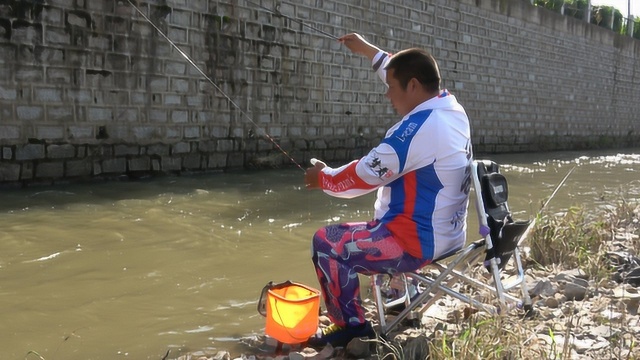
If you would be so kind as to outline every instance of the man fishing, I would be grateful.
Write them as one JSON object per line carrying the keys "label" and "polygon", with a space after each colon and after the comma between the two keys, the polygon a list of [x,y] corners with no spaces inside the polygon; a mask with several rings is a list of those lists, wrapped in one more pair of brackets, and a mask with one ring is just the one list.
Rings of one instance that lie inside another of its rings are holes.
{"label": "man fishing", "polygon": [[469,121],[464,109],[448,91],[440,88],[441,78],[436,60],[426,51],[415,48],[404,50],[392,55],[371,44],[358,34],[348,34],[338,39],[350,50],[371,60],[373,68],[387,86],[386,95],[401,119],[388,129],[385,138],[364,157],[334,169],[321,161],[315,161],[305,174],[305,184],[308,189],[321,189],[332,197],[351,198],[377,190],[374,220],[367,222],[345,223],[323,227],[315,233],[312,243],[312,259],[316,270],[328,316],[333,323],[308,340],[311,346],[323,346],[329,343],[336,347],[346,346],[352,339],[359,337],[376,337],[371,325],[366,319],[359,291],[360,287],[358,273],[368,275],[376,273],[401,273],[415,270],[442,256],[460,248],[465,244],[468,197],[470,182],[469,166],[472,160]]}

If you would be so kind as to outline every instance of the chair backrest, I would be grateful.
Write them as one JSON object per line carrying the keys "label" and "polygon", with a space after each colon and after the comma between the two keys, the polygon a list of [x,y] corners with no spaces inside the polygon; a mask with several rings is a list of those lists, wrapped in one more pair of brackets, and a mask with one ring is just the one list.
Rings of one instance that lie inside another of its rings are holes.
{"label": "chair backrest", "polygon": [[486,261],[494,257],[498,260],[498,268],[502,270],[509,260],[517,246],[520,238],[531,221],[514,221],[507,202],[509,193],[507,180],[500,172],[499,165],[491,160],[475,160],[472,173],[474,177],[475,190],[480,193],[476,197],[480,226],[480,234],[486,239],[489,235],[492,246],[487,252]]}

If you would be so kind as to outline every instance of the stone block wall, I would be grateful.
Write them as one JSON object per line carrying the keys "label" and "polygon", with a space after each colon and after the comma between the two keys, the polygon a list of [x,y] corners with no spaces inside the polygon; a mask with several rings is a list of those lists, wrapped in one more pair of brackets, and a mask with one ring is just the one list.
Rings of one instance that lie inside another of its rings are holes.
{"label": "stone block wall", "polygon": [[[640,43],[598,27],[540,9],[523,0],[447,0],[359,1],[303,0],[287,2],[272,0],[157,0],[132,2],[156,27],[152,26],[127,0],[82,0],[32,1],[0,1],[0,183],[30,184],[108,176],[132,176],[167,172],[216,171],[234,168],[288,166],[294,163],[273,144],[273,140],[300,164],[314,156],[336,163],[360,156],[378,141],[389,125],[398,120],[384,96],[384,89],[365,58],[352,55],[334,39],[313,29],[337,36],[356,31],[391,52],[416,45],[430,50],[439,61],[445,86],[460,99],[471,117],[475,152],[503,152],[553,150],[634,145],[640,131]],[[157,30],[161,30],[186,56],[172,46]]]}

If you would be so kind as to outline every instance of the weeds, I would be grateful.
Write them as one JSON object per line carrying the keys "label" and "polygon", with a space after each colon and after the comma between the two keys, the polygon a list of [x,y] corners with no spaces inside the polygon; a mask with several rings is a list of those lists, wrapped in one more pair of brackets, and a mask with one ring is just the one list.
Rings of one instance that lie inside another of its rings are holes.
{"label": "weeds", "polygon": [[605,255],[616,236],[627,236],[631,238],[625,243],[632,254],[640,254],[640,224],[639,220],[640,206],[636,201],[628,201],[623,194],[619,194],[620,199],[612,206],[604,207],[598,212],[590,214],[584,208],[572,207],[560,214],[552,214],[541,215],[531,237],[531,255],[533,260],[542,266],[558,265],[564,268],[578,268],[582,270],[593,280],[598,281],[609,277],[613,271],[612,266]]}
{"label": "weeds", "polygon": [[[548,358],[546,351],[532,343],[538,340],[532,340],[531,332],[524,323],[514,322],[505,316],[492,316],[481,313],[477,313],[469,318],[462,326],[461,331],[448,332],[444,331],[431,342],[429,350],[430,359],[459,359],[464,360],[479,359],[500,360],[532,358]],[[523,346],[528,341],[530,346]]]}
{"label": "weeds", "polygon": [[612,273],[612,268],[605,256],[607,245],[614,238],[615,226],[611,219],[604,214],[588,216],[584,208],[572,207],[562,214],[550,215],[541,215],[538,225],[534,228],[531,239],[531,258],[541,266],[558,265],[566,269],[575,268],[581,269],[592,279],[598,281],[607,277]]}

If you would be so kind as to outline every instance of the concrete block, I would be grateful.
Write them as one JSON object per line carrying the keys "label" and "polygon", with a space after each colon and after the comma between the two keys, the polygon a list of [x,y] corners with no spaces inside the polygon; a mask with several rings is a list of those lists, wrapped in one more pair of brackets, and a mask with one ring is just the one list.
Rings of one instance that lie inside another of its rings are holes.
{"label": "concrete block", "polygon": [[166,156],[170,154],[170,145],[164,144],[153,144],[155,145],[150,145],[146,147],[146,154],[149,155]]}
{"label": "concrete block", "polygon": [[191,107],[194,106],[200,107],[205,105],[207,100],[206,101],[206,96],[202,94],[199,94],[195,95],[190,95],[186,96],[185,101],[186,99],[186,105]]}
{"label": "concrete block", "polygon": [[182,168],[182,159],[179,157],[163,157],[161,163],[162,171],[180,171]]}
{"label": "concrete block", "polygon": [[33,179],[34,175],[34,166],[33,162],[24,162],[21,167],[20,180],[29,180]]}
{"label": "concrete block", "polygon": [[186,43],[188,39],[187,36],[187,28],[170,27],[167,32],[167,36],[175,42],[180,43]]}
{"label": "concrete block", "polygon": [[17,106],[16,111],[17,119],[21,121],[43,120],[44,110],[42,106]]}
{"label": "concrete block", "polygon": [[244,166],[244,156],[242,152],[229,152],[227,156],[227,167],[232,168],[243,168]]}
{"label": "concrete block", "polygon": [[[176,93],[187,93],[191,91],[190,81],[186,79],[174,78],[171,81],[171,91],[175,92]],[[182,98],[180,98],[180,103],[182,102]],[[195,88],[195,85],[192,87]]]}
{"label": "concrete block", "polygon": [[87,108],[87,120],[94,122],[110,122],[113,118],[113,109],[108,107],[97,107],[91,106]]}
{"label": "concrete block", "polygon": [[102,165],[100,161],[98,160],[94,160],[96,161],[93,161],[92,169],[94,177],[102,174]]}
{"label": "concrete block", "polygon": [[88,147],[85,145],[77,145],[76,148],[76,154],[78,158],[83,158],[87,157],[88,151]]}
{"label": "concrete block", "polygon": [[150,91],[157,92],[166,92],[168,89],[168,78],[156,76],[155,76],[150,79],[148,84],[147,87]]}
{"label": "concrete block", "polygon": [[0,100],[4,100],[13,101],[17,99],[17,93],[16,89],[9,88],[4,86],[0,85]]}
{"label": "concrete block", "polygon": [[46,126],[40,125],[36,127],[36,135],[38,139],[45,140],[63,140],[65,132],[63,126]]}
{"label": "concrete block", "polygon": [[134,139],[140,142],[149,142],[154,140],[158,140],[162,138],[161,128],[154,126],[134,126],[131,128]]}
{"label": "concrete block", "polygon": [[0,139],[9,140],[16,140],[20,138],[20,127],[15,125],[0,125]]}
{"label": "concrete block", "polygon": [[147,94],[138,92],[131,92],[130,95],[130,103],[133,105],[143,105],[147,103],[148,102],[148,98]]}
{"label": "concrete block", "polygon": [[213,140],[206,140],[198,142],[198,149],[196,149],[200,152],[209,153],[215,152],[217,148],[217,141]]}
{"label": "concrete block", "polygon": [[44,72],[45,68],[41,66],[22,66],[17,68],[14,75],[17,82],[26,83],[39,83],[43,82],[44,78]]}
{"label": "concrete block", "polygon": [[166,61],[165,62],[164,73],[168,75],[185,75],[187,67],[189,64],[183,61],[172,61],[168,60]]}
{"label": "concrete block", "polygon": [[125,173],[126,171],[126,159],[124,158],[117,158],[113,159],[108,159],[103,161],[102,164],[102,172],[105,173]]}
{"label": "concrete block", "polygon": [[72,105],[68,105],[54,106],[46,106],[46,115],[47,121],[63,122],[67,121],[69,122],[73,121],[74,117],[74,110]]}
{"label": "concrete block", "polygon": [[70,84],[72,76],[72,69],[67,68],[53,67],[48,67],[46,70],[47,84]]}
{"label": "concrete block", "polygon": [[184,157],[182,167],[188,170],[196,170],[201,168],[201,155],[196,153],[190,153]]}
{"label": "concrete block", "polygon": [[[74,13],[71,12],[67,13],[66,21],[68,25],[80,27],[90,28],[91,26],[91,18],[89,14],[85,12],[81,12],[77,11]],[[79,16],[83,14],[85,14],[88,16]]]}
{"label": "concrete block", "polygon": [[166,127],[165,128],[165,138],[168,140],[181,140],[182,138],[182,131],[181,127],[177,126],[168,126]]}
{"label": "concrete block", "polygon": [[49,162],[39,163],[36,165],[35,178],[51,178],[55,179],[58,178],[62,178],[64,174],[64,163],[61,161],[57,162]]}
{"label": "concrete block", "polygon": [[20,174],[21,168],[20,164],[13,164],[4,162],[0,162],[0,182],[12,182],[20,180]]}
{"label": "concrete block", "polygon": [[164,97],[163,105],[170,107],[179,106],[183,104],[183,98],[181,95],[169,94],[165,94]]}
{"label": "concrete block", "polygon": [[133,158],[128,160],[128,170],[131,171],[149,171],[151,168],[151,161],[150,157],[146,156],[141,156],[143,157],[139,157]]}
{"label": "concrete block", "polygon": [[173,110],[169,113],[171,113],[171,121],[174,123],[184,123],[188,122],[189,118],[189,112],[185,110]]}
{"label": "concrete block", "polygon": [[139,146],[133,145],[127,145],[121,144],[123,145],[115,145],[114,148],[114,154],[117,158],[118,157],[129,155],[138,155],[140,154],[140,150]]}
{"label": "concrete block", "polygon": [[101,50],[106,51],[110,50],[111,46],[111,41],[109,37],[107,36],[94,36],[96,35],[88,37],[88,43],[86,44],[89,48],[97,50]]}
{"label": "concrete block", "polygon": [[223,168],[227,167],[227,154],[225,153],[215,153],[217,154],[212,154],[208,156],[208,162],[207,167],[210,169],[216,169]]}
{"label": "concrete block", "polygon": [[2,150],[2,159],[7,160],[11,160],[13,156],[13,149],[10,147],[3,147]]}
{"label": "concrete block", "polygon": [[171,154],[180,154],[189,153],[190,151],[190,146],[188,142],[180,142],[173,145],[171,150]]}
{"label": "concrete block", "polygon": [[19,27],[15,26],[12,27],[11,40],[16,43],[32,44],[35,43],[42,43],[42,24],[36,23],[23,23],[23,26]]}
{"label": "concrete block", "polygon": [[91,103],[93,100],[93,98],[90,90],[84,89],[66,89],[66,96],[68,100],[72,103],[76,104],[81,103]]}
{"label": "concrete block", "polygon": [[211,137],[220,138],[224,138],[228,136],[229,134],[229,128],[225,126],[213,126],[210,130],[210,135]]}
{"label": "concrete block", "polygon": [[152,159],[151,163],[152,169],[152,171],[157,172],[161,171],[161,163],[159,159]]}
{"label": "concrete block", "polygon": [[200,138],[201,134],[201,130],[200,126],[185,126],[183,130],[185,139],[195,139]]}
{"label": "concrete block", "polygon": [[63,144],[61,145],[54,144],[46,146],[47,159],[57,159],[72,158],[76,155],[76,150],[74,146],[70,144]]}
{"label": "concrete block", "polygon": [[72,125],[67,128],[69,140],[82,140],[95,139],[93,126],[81,125]]}
{"label": "concrete block", "polygon": [[113,110],[116,115],[117,113],[117,118],[114,120],[125,122],[129,122],[131,123],[135,122],[139,120],[139,116],[137,108],[117,108]]}
{"label": "concrete block", "polygon": [[166,123],[168,120],[168,111],[165,109],[150,109],[149,112],[149,120],[150,122],[159,123]]}
{"label": "concrete block", "polygon": [[230,152],[234,150],[236,150],[235,147],[235,141],[231,139],[221,139],[217,141],[217,147],[216,151],[221,152]]}
{"label": "concrete block", "polygon": [[16,149],[16,160],[19,161],[45,159],[45,148],[43,144],[27,144],[22,146],[18,146]]}

